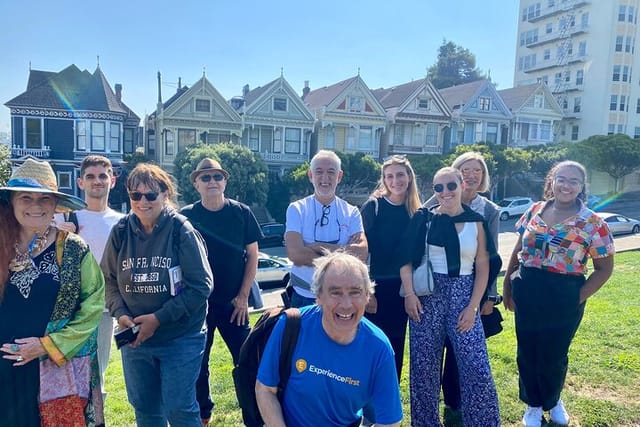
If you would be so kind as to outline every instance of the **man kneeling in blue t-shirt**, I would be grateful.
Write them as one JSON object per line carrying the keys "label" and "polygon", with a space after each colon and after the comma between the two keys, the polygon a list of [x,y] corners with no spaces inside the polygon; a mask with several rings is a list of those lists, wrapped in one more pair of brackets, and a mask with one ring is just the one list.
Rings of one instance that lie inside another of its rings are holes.
{"label": "man kneeling in blue t-shirt", "polygon": [[393,351],[387,338],[380,329],[363,317],[366,304],[373,293],[373,284],[369,278],[367,267],[354,256],[339,252],[317,259],[312,288],[317,297],[317,305],[301,308],[301,330],[292,360],[292,373],[286,386],[282,406],[276,396],[279,379],[279,353],[285,322],[284,317],[278,321],[269,339],[259,367],[256,385],[257,402],[266,426],[344,426],[359,425],[363,406],[375,407],[376,426],[398,426],[402,418],[402,409]]}

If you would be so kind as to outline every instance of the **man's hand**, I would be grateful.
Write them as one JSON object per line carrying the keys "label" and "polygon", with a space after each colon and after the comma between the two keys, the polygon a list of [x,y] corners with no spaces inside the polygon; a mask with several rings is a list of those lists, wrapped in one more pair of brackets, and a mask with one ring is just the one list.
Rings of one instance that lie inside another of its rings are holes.
{"label": "man's hand", "polygon": [[247,323],[249,320],[248,295],[246,296],[239,293],[236,297],[231,300],[231,302],[234,307],[230,320],[230,323],[236,322],[237,326],[240,326]]}

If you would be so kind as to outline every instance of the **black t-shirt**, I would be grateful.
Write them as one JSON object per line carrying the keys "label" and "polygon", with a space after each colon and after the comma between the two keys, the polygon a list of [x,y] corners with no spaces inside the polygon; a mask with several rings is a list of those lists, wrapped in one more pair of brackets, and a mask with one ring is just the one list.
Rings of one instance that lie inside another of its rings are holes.
{"label": "black t-shirt", "polygon": [[223,208],[218,211],[211,211],[203,207],[200,201],[184,207],[180,212],[188,218],[193,225],[203,236],[207,245],[208,253],[208,260],[214,274],[214,288],[209,298],[211,304],[226,304],[236,296],[241,286],[244,275],[245,259],[245,249],[247,245],[257,241],[262,235],[258,222],[248,206],[230,199],[225,199]]}
{"label": "black t-shirt", "polygon": [[[401,266],[396,258],[397,249],[407,242],[402,242],[402,237],[410,219],[405,205],[393,205],[384,198],[368,199],[362,207],[361,211],[363,220],[363,225],[368,244],[370,256],[370,274],[373,279],[387,279],[400,277],[399,270]],[[375,210],[376,202],[378,206],[377,216]]]}

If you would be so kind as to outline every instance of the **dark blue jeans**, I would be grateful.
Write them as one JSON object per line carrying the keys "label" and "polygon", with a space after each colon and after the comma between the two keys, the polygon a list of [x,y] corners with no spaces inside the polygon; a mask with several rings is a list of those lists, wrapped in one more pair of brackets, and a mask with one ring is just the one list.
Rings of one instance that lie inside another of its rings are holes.
{"label": "dark blue jeans", "polygon": [[201,331],[182,336],[164,343],[143,344],[136,348],[127,345],[122,348],[122,361],[128,400],[134,408],[138,427],[151,427],[166,426],[168,421],[172,426],[201,427],[194,387],[198,374],[204,348],[205,334]]}
{"label": "dark blue jeans", "polygon": [[236,322],[230,323],[230,320],[234,307],[231,303],[220,305],[214,305],[210,300],[206,320],[208,329],[205,347],[199,374],[196,384],[196,393],[197,399],[200,409],[200,414],[201,418],[210,418],[214,407],[214,403],[211,398],[210,394],[209,373],[209,360],[211,348],[213,343],[215,330],[218,330],[228,349],[231,354],[234,365],[237,363],[241,347],[250,331],[250,327],[248,322],[242,325],[238,326]]}

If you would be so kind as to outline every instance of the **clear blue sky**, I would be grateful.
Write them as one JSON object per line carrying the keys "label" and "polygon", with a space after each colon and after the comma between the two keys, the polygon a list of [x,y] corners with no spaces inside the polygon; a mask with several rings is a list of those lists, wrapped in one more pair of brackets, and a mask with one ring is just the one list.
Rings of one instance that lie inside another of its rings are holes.
{"label": "clear blue sky", "polygon": [[5,1],[1,6],[0,53],[0,131],[10,130],[9,109],[3,104],[26,90],[29,68],[57,72],[72,64],[94,72],[99,54],[101,68],[111,85],[123,83],[123,101],[141,117],[155,110],[157,95],[157,70],[163,75],[163,101],[175,92],[179,76],[184,84],[190,85],[201,77],[204,67],[208,79],[226,99],[241,94],[242,86],[248,84],[253,88],[263,85],[278,77],[283,68],[285,78],[300,93],[306,79],[313,90],[360,74],[370,88],[388,87],[425,77],[426,68],[436,62],[437,50],[444,38],[466,47],[476,55],[478,67],[485,72],[490,71],[492,79],[501,88],[512,87],[518,13],[517,0],[398,0],[394,1],[326,0],[319,2],[299,0],[258,0],[142,1],[74,2],[66,0]]}

